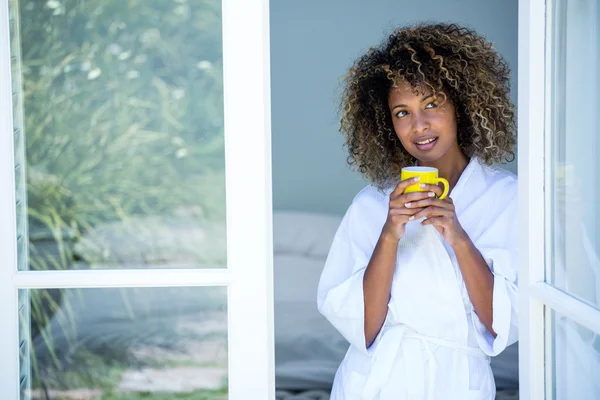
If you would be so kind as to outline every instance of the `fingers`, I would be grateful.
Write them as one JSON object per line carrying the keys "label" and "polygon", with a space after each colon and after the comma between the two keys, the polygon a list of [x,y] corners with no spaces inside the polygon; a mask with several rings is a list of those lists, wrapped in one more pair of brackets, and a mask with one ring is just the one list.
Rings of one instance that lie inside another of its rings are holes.
{"label": "fingers", "polygon": [[410,193],[402,194],[395,197],[390,197],[390,206],[400,207],[404,207],[404,204],[411,202],[412,203],[421,200],[429,198],[433,198],[436,194],[433,192],[414,192]]}
{"label": "fingers", "polygon": [[422,200],[413,201],[405,203],[405,207],[410,208],[424,208],[433,206],[450,210],[454,212],[454,206],[452,200],[448,198],[442,200],[435,198],[430,197]]}
{"label": "fingers", "polygon": [[440,217],[453,218],[455,211],[444,208],[434,206],[430,206],[415,214],[411,218],[411,220],[415,219],[419,219],[424,217],[428,219],[431,218]]}
{"label": "fingers", "polygon": [[444,217],[435,217],[431,218],[428,218],[420,223],[424,226],[427,225],[440,226],[446,228],[449,226],[450,218]]}
{"label": "fingers", "polygon": [[396,197],[402,194],[405,190],[407,188],[412,185],[417,183],[421,179],[418,177],[413,177],[415,178],[410,178],[399,182],[394,190],[391,194],[390,197]]}
{"label": "fingers", "polygon": [[411,216],[423,210],[423,208],[415,208],[411,209],[407,208],[402,205],[403,206],[397,207],[390,207],[389,212],[390,215],[402,215]]}
{"label": "fingers", "polygon": [[390,216],[388,217],[394,225],[403,225],[407,224],[410,220],[411,216],[407,215],[396,214],[392,214],[390,211]]}
{"label": "fingers", "polygon": [[419,186],[424,190],[430,192],[434,192],[438,197],[442,195],[444,191],[445,190],[438,185],[436,184],[428,184],[424,183]]}

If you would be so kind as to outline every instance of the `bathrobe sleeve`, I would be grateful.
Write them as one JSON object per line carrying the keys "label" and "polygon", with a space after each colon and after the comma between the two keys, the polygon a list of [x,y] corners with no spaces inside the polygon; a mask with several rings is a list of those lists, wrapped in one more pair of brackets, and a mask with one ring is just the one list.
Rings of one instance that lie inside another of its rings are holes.
{"label": "bathrobe sleeve", "polygon": [[[332,244],[319,282],[317,300],[318,309],[345,338],[352,345],[366,354],[370,355],[378,345],[383,329],[379,333],[373,343],[367,348],[365,343],[364,326],[364,310],[363,277],[381,230],[382,222],[381,204],[368,198],[363,194],[356,198],[346,213],[339,227]],[[386,213],[383,217],[385,222]]]}
{"label": "bathrobe sleeve", "polygon": [[[476,245],[494,276],[492,308],[493,306],[492,326],[496,335],[495,339],[474,311],[472,319],[478,343],[482,350],[489,356],[495,356],[502,352],[506,347],[516,342],[518,338],[518,279],[517,275],[518,267],[517,245],[518,241],[517,190],[516,179],[506,190],[505,195],[501,198],[510,200],[495,203],[499,210],[494,215],[493,221],[489,225],[482,246]],[[495,204],[491,200],[489,204]]]}

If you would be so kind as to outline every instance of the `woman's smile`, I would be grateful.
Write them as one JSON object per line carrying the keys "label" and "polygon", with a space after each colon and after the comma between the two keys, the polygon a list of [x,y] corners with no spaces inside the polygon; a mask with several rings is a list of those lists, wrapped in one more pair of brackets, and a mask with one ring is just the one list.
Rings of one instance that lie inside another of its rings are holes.
{"label": "woman's smile", "polygon": [[432,138],[427,138],[419,140],[420,141],[415,142],[415,146],[421,151],[427,151],[433,149],[437,143],[438,139],[438,137],[430,137]]}

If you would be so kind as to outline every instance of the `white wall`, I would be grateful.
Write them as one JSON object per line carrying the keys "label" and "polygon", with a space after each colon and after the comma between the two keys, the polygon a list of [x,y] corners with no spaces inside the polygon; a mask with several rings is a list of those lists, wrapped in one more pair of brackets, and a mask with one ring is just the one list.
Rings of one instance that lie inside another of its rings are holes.
{"label": "white wall", "polygon": [[[361,177],[347,166],[342,134],[338,130],[337,106],[339,77],[346,72],[354,59],[370,46],[378,44],[390,31],[405,24],[421,21],[455,22],[467,25],[487,37],[505,57],[513,70],[512,99],[516,105],[517,31],[517,0],[433,0],[425,2],[398,0],[271,0],[271,15],[273,198],[274,209],[333,213],[339,215],[343,214],[353,197],[365,184]],[[507,167],[516,173],[516,162]]]}

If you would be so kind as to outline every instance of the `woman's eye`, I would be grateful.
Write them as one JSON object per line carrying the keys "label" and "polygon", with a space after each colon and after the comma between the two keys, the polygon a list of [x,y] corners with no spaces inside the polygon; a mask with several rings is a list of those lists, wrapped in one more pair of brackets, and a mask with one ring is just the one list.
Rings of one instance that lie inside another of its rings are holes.
{"label": "woman's eye", "polygon": [[431,103],[427,104],[426,108],[435,108],[437,107],[437,103],[435,102],[429,102]]}
{"label": "woman's eye", "polygon": [[403,110],[396,113],[396,117],[398,118],[405,117],[403,116],[407,115],[407,111]]}

